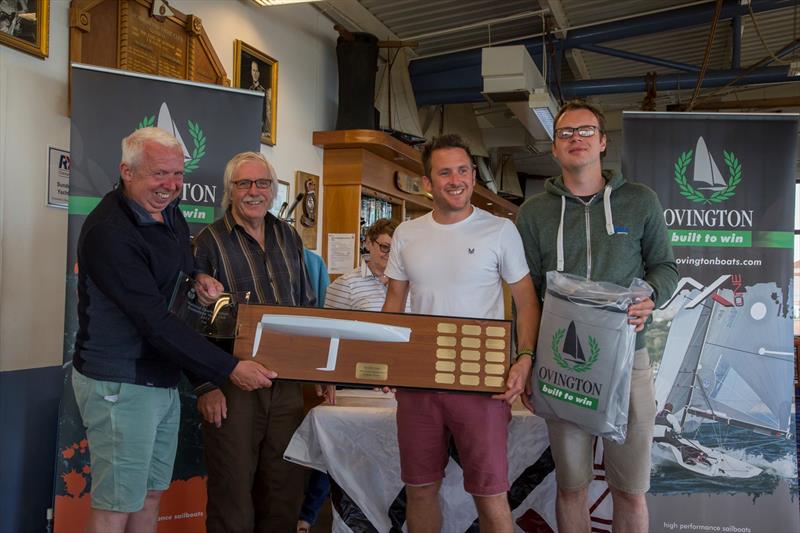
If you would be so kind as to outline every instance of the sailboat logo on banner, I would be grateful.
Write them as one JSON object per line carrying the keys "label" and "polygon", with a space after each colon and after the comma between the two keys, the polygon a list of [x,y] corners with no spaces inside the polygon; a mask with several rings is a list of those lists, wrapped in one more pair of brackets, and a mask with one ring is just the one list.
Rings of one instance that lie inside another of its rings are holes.
{"label": "sailboat logo on banner", "polygon": [[[741,164],[733,152],[723,150],[723,158],[729,174],[727,183],[713,156],[708,149],[705,141],[701,135],[697,141],[695,150],[689,150],[682,153],[674,165],[674,178],[680,189],[680,194],[692,202],[705,204],[720,203],[729,199],[734,195],[737,187],[742,179],[742,169]],[[691,184],[687,178],[687,170],[694,159],[694,166]]]}
{"label": "sailboat logo on banner", "polygon": [[[575,323],[571,321],[566,331],[562,328],[555,331],[552,339],[551,346],[555,362],[562,368],[576,372],[585,372],[591,369],[595,362],[598,360],[600,349],[596,339],[590,336],[588,337],[590,352],[588,359],[586,355],[576,332]],[[562,340],[563,338],[563,346],[559,349]]]}
{"label": "sailboat logo on banner", "polygon": [[184,173],[189,174],[198,168],[200,161],[206,153],[206,147],[207,141],[203,131],[198,124],[187,119],[187,124],[188,130],[194,144],[194,148],[190,154],[179,130],[178,126],[172,118],[171,114],[166,102],[162,102],[158,113],[157,120],[155,115],[145,116],[138,124],[136,129],[147,127],[156,127],[164,130],[173,135],[180,142],[184,156]]}

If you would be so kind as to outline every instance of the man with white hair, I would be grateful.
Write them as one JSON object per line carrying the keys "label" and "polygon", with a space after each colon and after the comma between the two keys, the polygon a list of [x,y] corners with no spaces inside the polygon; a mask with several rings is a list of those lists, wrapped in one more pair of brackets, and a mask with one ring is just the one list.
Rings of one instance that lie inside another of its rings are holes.
{"label": "man with white hair", "polygon": [[197,378],[221,384],[229,381],[239,388],[251,390],[269,385],[269,371],[253,361],[240,361],[211,344],[169,312],[167,305],[180,271],[193,272],[189,228],[177,204],[183,185],[184,160],[181,145],[171,134],[156,128],[141,128],[123,139],[119,186],[104,197],[83,223],[78,243],[78,303],[79,327],[76,339],[72,380],[75,396],[86,429],[92,464],[92,506],[87,532],[156,531],[160,495],[170,485],[177,446],[180,412],[177,384],[182,370]]}
{"label": "man with white hair", "polygon": [[[272,382],[268,388],[245,393],[227,384],[198,387],[198,407],[204,418],[203,430],[206,465],[208,469],[206,527],[208,532],[294,531],[303,495],[303,471],[300,467],[284,460],[283,453],[302,418],[303,399],[300,383]],[[306,271],[302,241],[293,227],[269,213],[277,189],[277,178],[274,170],[261,153],[243,152],[233,157],[227,164],[224,175],[223,217],[201,231],[194,241],[196,270],[220,280],[210,297],[223,290],[233,293],[250,292],[250,303],[296,306],[313,306],[315,302],[312,286]],[[278,374],[269,370],[271,379]]]}

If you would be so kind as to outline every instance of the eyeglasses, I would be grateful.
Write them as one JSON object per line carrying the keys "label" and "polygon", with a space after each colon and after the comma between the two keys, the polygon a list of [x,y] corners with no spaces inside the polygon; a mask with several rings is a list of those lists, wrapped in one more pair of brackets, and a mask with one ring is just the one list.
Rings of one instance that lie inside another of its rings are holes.
{"label": "eyeglasses", "polygon": [[576,132],[581,137],[587,138],[594,136],[598,129],[598,127],[593,125],[583,125],[575,128],[571,127],[558,128],[555,130],[556,138],[563,140],[571,139]]}
{"label": "eyeglasses", "polygon": [[254,183],[255,183],[257,189],[265,190],[271,188],[273,183],[272,179],[259,179],[255,180],[247,179],[241,179],[243,180],[234,181],[233,184],[238,190],[249,190]]}
{"label": "eyeglasses", "polygon": [[390,253],[391,249],[391,245],[384,244],[376,241],[373,241],[378,247],[382,253]]}

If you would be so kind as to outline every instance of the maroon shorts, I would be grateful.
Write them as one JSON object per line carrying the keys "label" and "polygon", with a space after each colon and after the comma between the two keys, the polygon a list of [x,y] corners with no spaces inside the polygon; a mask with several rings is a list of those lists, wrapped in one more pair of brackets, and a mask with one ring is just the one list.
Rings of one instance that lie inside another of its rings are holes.
{"label": "maroon shorts", "polygon": [[426,485],[442,480],[448,460],[448,439],[451,434],[454,438],[464,476],[464,489],[474,496],[487,496],[500,494],[508,491],[507,427],[511,417],[510,408],[505,402],[476,394],[425,392],[398,390],[396,394],[398,440],[400,453],[402,481],[409,485]]}

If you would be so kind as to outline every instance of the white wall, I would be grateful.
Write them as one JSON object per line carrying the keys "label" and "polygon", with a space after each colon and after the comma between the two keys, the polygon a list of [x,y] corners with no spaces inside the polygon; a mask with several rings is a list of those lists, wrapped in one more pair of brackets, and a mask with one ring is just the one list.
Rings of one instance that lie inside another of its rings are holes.
{"label": "white wall", "polygon": [[45,60],[0,45],[0,371],[55,365],[61,362],[65,282],[66,210],[45,207],[47,144],[66,149],[69,144],[69,120],[67,116],[68,4],[67,0],[53,0],[51,4],[50,56]]}
{"label": "white wall", "polygon": [[334,129],[335,125],[338,88],[335,45],[338,33],[333,30],[333,23],[308,4],[271,7],[257,7],[249,0],[174,0],[169,3],[184,13],[190,13],[200,17],[229,78],[233,79],[233,44],[235,39],[239,39],[279,61],[277,144],[273,146],[262,145],[262,151],[275,167],[280,179],[290,182],[290,199],[294,194],[294,174],[297,169],[321,176],[323,151],[311,145],[313,131]]}
{"label": "white wall", "polygon": [[[69,149],[69,118],[67,114],[68,28],[68,0],[51,0],[49,57],[44,61],[5,46],[0,46],[0,372],[61,364],[64,309],[67,214],[65,210],[45,207],[46,155],[48,145]],[[245,0],[175,0],[170,4],[180,10],[200,17],[229,78],[233,79],[233,41],[238,38],[277,59],[279,63],[277,146],[262,146],[262,150],[275,166],[280,178],[290,182],[294,193],[294,171],[301,170],[322,175],[322,151],[311,144],[312,131],[332,129],[335,124],[337,85],[335,46],[336,35],[329,20],[308,5],[260,8]]]}

